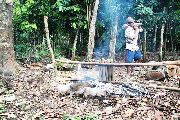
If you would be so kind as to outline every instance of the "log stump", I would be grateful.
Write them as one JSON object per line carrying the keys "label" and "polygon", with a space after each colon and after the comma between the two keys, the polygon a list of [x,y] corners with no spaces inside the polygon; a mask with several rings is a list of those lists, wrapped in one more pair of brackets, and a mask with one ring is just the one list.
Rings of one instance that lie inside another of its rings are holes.
{"label": "log stump", "polygon": [[109,82],[113,80],[113,66],[109,66],[99,65],[99,73],[100,81],[103,82]]}

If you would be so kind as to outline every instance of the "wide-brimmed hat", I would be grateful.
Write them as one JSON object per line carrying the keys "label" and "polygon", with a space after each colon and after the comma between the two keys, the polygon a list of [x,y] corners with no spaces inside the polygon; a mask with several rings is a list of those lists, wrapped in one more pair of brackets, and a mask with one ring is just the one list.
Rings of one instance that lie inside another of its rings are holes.
{"label": "wide-brimmed hat", "polygon": [[132,17],[128,17],[127,20],[128,23],[134,23],[135,21]]}

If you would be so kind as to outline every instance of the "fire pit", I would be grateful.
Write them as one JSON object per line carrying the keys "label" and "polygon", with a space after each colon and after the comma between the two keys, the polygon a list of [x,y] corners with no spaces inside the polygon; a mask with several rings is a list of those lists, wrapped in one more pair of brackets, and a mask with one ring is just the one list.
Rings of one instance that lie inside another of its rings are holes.
{"label": "fire pit", "polygon": [[[100,73],[99,75],[99,70],[96,66],[91,69],[81,68],[80,67],[76,73],[76,78],[72,78],[71,82],[66,84],[59,84],[58,83],[57,88],[61,95],[62,94],[80,95],[86,97],[90,96],[93,97],[102,97],[114,95],[119,96],[144,96],[149,94],[148,90],[144,87],[138,84],[136,84],[132,82],[128,82],[116,84],[111,83],[111,81],[101,81],[102,79]],[[78,75],[80,76],[78,80]]]}

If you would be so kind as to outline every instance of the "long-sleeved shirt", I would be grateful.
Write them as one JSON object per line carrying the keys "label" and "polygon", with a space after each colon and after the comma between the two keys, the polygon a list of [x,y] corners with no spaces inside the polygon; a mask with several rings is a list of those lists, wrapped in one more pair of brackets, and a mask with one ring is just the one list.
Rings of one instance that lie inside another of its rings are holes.
{"label": "long-sleeved shirt", "polygon": [[138,50],[139,48],[137,43],[138,39],[138,35],[140,31],[141,32],[143,30],[139,29],[134,30],[134,28],[130,26],[128,26],[125,31],[126,43],[126,49],[128,49],[132,51]]}

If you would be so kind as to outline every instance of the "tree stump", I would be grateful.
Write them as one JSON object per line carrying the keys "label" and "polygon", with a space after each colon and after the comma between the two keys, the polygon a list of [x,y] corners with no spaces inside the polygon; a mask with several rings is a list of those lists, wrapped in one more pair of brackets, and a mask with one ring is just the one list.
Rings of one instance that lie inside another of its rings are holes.
{"label": "tree stump", "polygon": [[113,80],[113,66],[109,66],[99,65],[99,78],[101,82],[109,82]]}

